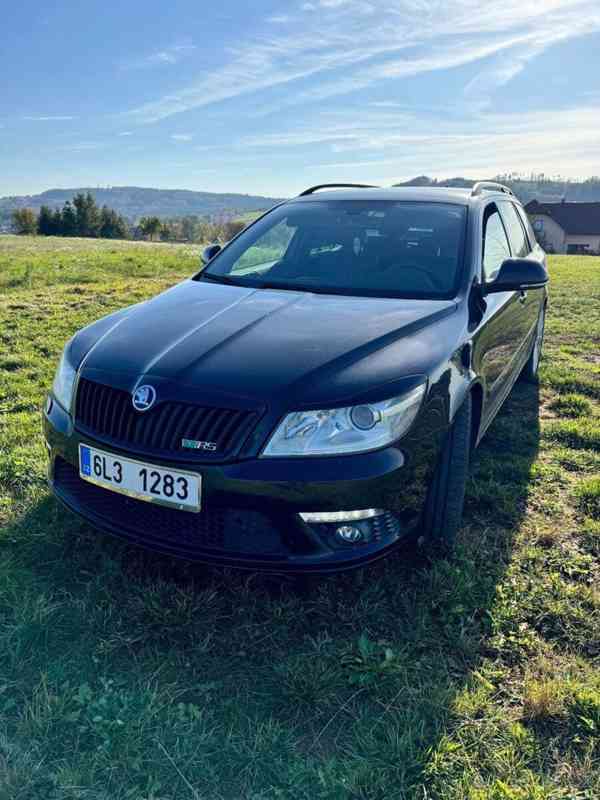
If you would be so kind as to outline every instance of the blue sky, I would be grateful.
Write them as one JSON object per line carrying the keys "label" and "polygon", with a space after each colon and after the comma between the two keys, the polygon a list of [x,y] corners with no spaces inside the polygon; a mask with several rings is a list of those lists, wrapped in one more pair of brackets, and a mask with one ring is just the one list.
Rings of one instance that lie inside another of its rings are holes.
{"label": "blue sky", "polygon": [[101,0],[60,0],[46,4],[23,0],[5,6],[0,29],[0,195],[32,193],[53,187],[131,185],[289,195],[313,183],[337,180],[389,183],[419,174],[488,176],[509,170],[583,177],[600,173],[600,2],[596,0],[397,0],[252,0],[224,0],[207,5],[196,0]]}

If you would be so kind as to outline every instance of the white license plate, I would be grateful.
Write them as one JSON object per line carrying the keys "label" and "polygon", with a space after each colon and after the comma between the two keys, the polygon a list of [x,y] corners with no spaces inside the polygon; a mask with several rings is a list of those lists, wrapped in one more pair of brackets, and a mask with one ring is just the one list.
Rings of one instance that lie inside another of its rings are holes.
{"label": "white license plate", "polygon": [[130,496],[138,499],[175,507],[181,510],[196,512],[200,511],[201,477],[194,473],[168,469],[151,464],[119,456],[84,445],[79,444],[79,461],[81,478],[104,488]]}

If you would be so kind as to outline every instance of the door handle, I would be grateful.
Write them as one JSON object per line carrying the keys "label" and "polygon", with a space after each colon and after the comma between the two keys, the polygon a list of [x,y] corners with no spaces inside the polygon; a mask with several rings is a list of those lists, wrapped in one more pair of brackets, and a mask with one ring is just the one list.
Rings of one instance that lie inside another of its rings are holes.
{"label": "door handle", "polygon": [[526,300],[527,296],[527,292],[524,290],[520,290],[519,298],[519,302],[522,304],[524,304]]}

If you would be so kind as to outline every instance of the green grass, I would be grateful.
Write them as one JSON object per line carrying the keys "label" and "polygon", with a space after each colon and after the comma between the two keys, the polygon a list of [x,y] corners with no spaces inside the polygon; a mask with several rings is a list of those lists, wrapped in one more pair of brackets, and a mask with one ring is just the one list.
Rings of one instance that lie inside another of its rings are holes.
{"label": "green grass", "polygon": [[151,295],[196,269],[197,253],[188,247],[0,237],[0,800],[384,800],[560,800],[591,800],[600,796],[600,509],[600,258],[553,257],[551,297],[541,387],[517,386],[478,450],[469,483],[464,524],[455,559],[429,563],[405,551],[358,576],[324,579],[307,593],[291,582],[194,567],[137,550],[103,536],[56,506],[44,483],[45,458],[38,411],[64,341],[78,328],[101,315]]}

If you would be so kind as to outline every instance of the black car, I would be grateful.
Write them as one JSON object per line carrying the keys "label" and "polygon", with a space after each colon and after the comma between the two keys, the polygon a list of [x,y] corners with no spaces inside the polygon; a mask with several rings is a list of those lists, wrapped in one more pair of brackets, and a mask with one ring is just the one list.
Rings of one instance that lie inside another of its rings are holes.
{"label": "black car", "polygon": [[450,545],[460,524],[469,457],[519,376],[535,380],[541,353],[547,297],[545,255],[536,242],[524,209],[508,188],[486,181],[471,190],[318,186],[270,210],[221,249],[217,244],[204,250],[205,267],[196,275],[148,301],[114,313],[79,331],[65,348],[44,411],[44,429],[50,458],[49,481],[56,497],[95,526],[151,548],[194,560],[269,570],[333,571],[358,566],[387,554],[407,536]]}

